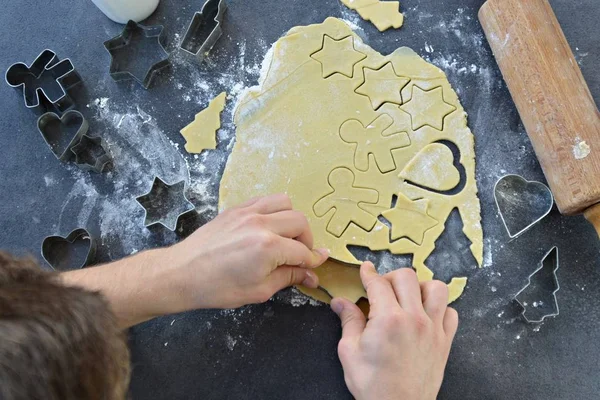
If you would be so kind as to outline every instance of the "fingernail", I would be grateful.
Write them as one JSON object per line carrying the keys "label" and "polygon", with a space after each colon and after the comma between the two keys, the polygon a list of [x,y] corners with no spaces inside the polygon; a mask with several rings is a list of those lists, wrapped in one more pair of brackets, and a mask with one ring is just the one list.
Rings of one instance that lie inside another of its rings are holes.
{"label": "fingernail", "polygon": [[329,250],[325,248],[321,248],[313,250],[321,257],[329,258],[330,254],[330,250]]}
{"label": "fingernail", "polygon": [[306,278],[303,280],[302,285],[311,288],[316,288],[318,285],[318,279],[317,275],[313,272],[307,269],[306,274]]}
{"label": "fingernail", "polygon": [[331,303],[331,309],[338,315],[343,311],[344,305],[342,301],[337,301],[335,298]]}

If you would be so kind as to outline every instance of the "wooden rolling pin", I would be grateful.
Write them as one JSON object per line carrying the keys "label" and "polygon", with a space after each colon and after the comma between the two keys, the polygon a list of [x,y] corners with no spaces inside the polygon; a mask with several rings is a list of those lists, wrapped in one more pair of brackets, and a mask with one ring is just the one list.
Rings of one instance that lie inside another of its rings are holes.
{"label": "wooden rolling pin", "polygon": [[488,0],[479,11],[479,19],[520,115],[561,213],[568,215],[583,213],[600,234],[600,114],[548,0]]}

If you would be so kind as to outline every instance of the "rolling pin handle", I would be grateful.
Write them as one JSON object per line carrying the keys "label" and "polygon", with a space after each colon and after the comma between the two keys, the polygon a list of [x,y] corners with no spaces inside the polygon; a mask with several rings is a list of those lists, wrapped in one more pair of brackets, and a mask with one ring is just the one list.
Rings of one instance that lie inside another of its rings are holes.
{"label": "rolling pin handle", "polygon": [[590,207],[586,210],[584,211],[584,215],[587,220],[594,226],[599,237],[600,237],[600,203],[599,203]]}

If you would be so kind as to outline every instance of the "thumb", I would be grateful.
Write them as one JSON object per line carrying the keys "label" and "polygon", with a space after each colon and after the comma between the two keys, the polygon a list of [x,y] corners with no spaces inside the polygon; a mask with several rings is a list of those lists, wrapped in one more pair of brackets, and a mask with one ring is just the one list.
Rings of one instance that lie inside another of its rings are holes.
{"label": "thumb", "polygon": [[311,270],[306,268],[289,266],[280,266],[271,273],[267,279],[267,284],[274,293],[288,287],[301,284],[310,288],[317,288],[319,284],[318,276]]}
{"label": "thumb", "polygon": [[366,325],[366,319],[363,313],[357,305],[344,298],[338,298],[333,299],[331,302],[331,308],[340,317],[342,328],[342,339],[346,339],[357,340],[362,334]]}

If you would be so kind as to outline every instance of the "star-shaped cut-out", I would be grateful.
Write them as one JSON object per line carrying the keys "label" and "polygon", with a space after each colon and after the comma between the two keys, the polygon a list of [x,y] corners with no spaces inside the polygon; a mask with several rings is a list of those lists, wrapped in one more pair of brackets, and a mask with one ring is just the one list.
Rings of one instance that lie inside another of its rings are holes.
{"label": "star-shaped cut-out", "polygon": [[337,72],[349,78],[353,77],[354,66],[359,62],[368,56],[354,49],[354,39],[351,35],[337,41],[328,35],[324,35],[322,48],[310,56],[322,65],[322,72],[323,78],[328,78]]}
{"label": "star-shaped cut-out", "polygon": [[110,162],[110,158],[106,151],[106,146],[103,140],[99,137],[91,137],[87,135],[83,135],[78,144],[74,146],[71,150],[75,157],[75,163],[81,167],[87,169],[100,173],[103,171]]}
{"label": "star-shaped cut-out", "polygon": [[166,183],[161,179],[156,177],[150,192],[142,196],[136,198],[137,202],[145,209],[145,226],[149,228],[157,225],[161,225],[170,230],[175,232],[180,217],[195,212],[195,208],[185,195],[185,181],[181,181],[171,185]]}
{"label": "star-shaped cut-out", "polygon": [[438,87],[428,90],[423,90],[415,84],[412,89],[412,99],[400,107],[411,116],[412,129],[415,131],[427,125],[435,129],[442,131],[445,117],[457,109],[456,107],[445,102],[443,96],[443,91],[442,87]]}
{"label": "star-shaped cut-out", "polygon": [[428,203],[428,199],[411,200],[401,193],[398,193],[396,204],[392,209],[382,212],[382,216],[391,223],[391,241],[403,238],[407,238],[420,246],[423,241],[425,232],[438,224],[438,221],[427,214]]}
{"label": "star-shaped cut-out", "polygon": [[121,34],[103,44],[111,56],[111,61],[109,73],[115,81],[130,79],[134,79],[146,89],[148,89],[153,78],[159,70],[163,69],[169,65],[169,55],[166,51],[163,45],[164,40],[162,35],[163,27],[159,25],[155,26],[145,26],[130,20],[125,27]]}
{"label": "star-shaped cut-out", "polygon": [[368,97],[372,104],[373,109],[376,110],[383,104],[387,102],[394,103],[399,105],[403,104],[401,93],[402,89],[410,82],[409,78],[398,76],[395,71],[391,62],[389,62],[379,69],[363,68],[364,80],[362,84],[356,88],[355,92]]}

